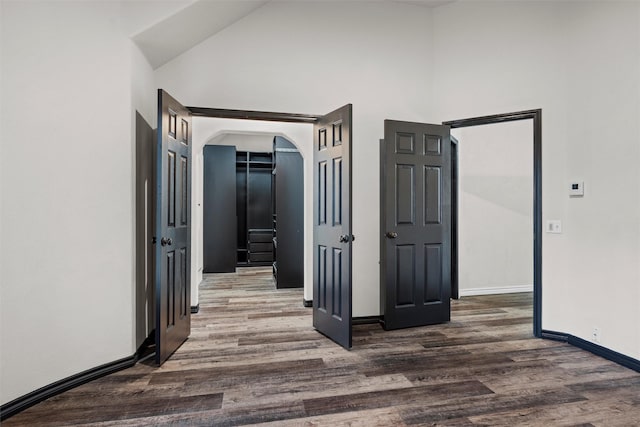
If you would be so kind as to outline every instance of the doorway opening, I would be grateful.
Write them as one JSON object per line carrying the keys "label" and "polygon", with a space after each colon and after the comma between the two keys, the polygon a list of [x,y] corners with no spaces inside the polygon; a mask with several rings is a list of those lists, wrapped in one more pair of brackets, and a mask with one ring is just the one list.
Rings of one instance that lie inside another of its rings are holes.
{"label": "doorway opening", "polygon": [[[194,108],[194,141],[193,254],[194,260],[192,289],[193,305],[197,304],[197,289],[207,272],[224,272],[207,267],[206,254],[207,248],[216,238],[228,241],[230,249],[226,262],[226,272],[235,272],[236,268],[257,267],[273,269],[277,257],[287,256],[288,245],[277,245],[277,237],[273,234],[277,208],[282,212],[282,202],[290,196],[282,193],[292,189],[283,187],[282,183],[291,179],[285,175],[292,172],[290,164],[283,164],[295,157],[295,190],[300,198],[293,214],[298,222],[295,226],[301,241],[296,253],[301,271],[296,286],[304,287],[303,300],[313,300],[312,277],[312,250],[313,224],[311,220],[313,182],[312,167],[313,125],[290,115],[263,118],[265,114],[278,113],[245,112],[238,117],[235,110],[206,110],[206,114],[199,114],[200,109]],[[226,191],[212,191],[222,181]],[[223,215],[229,224],[211,219]],[[282,196],[277,202],[274,197],[278,187]],[[207,160],[207,156],[217,159],[217,163]],[[280,241],[288,240],[283,234]],[[276,162],[281,166],[278,172]],[[285,234],[287,230],[278,230]]]}
{"label": "doorway opening", "polygon": [[[523,253],[532,253],[533,257],[532,271],[533,289],[533,335],[541,338],[542,264],[542,224],[541,113],[541,109],[443,122],[451,127],[453,135],[462,135],[470,128],[481,126],[520,121],[530,121],[532,129],[532,151],[530,151],[533,160],[528,190],[522,190],[522,179],[510,179],[511,190],[504,188],[497,194],[495,185],[489,185],[491,181],[495,181],[499,177],[476,177],[476,182],[469,187],[473,192],[487,194],[488,187],[498,197],[493,199],[502,200],[502,206],[494,206],[494,211],[503,216],[502,221],[509,217],[514,222],[520,222],[513,226],[521,229],[523,221],[527,221],[526,216],[530,216],[529,227],[533,227],[533,240],[527,238],[530,248],[522,248],[521,242],[514,241],[512,247]],[[458,204],[462,201],[461,193],[460,170],[453,167],[453,181],[457,183],[452,192],[452,221],[454,225],[452,229],[452,294],[454,298],[462,294],[473,294],[473,288],[464,283],[468,276],[460,267],[460,255],[467,256],[473,252],[478,253],[479,249],[460,248],[460,232],[465,232],[464,228],[460,229],[460,220],[468,231],[482,233],[482,223],[478,224],[469,218],[462,218],[460,212],[463,207]],[[509,157],[493,152],[485,154],[508,166]],[[526,267],[513,269],[511,278],[518,275],[527,274]],[[524,206],[529,206],[529,213],[517,212],[522,210]],[[525,198],[519,198],[517,193],[511,194],[511,191],[524,193]],[[508,254],[501,260],[507,264],[509,260]],[[491,289],[486,288],[479,292],[491,293]],[[532,195],[532,200],[526,201],[526,194]],[[454,153],[460,148],[453,143]],[[476,257],[475,262],[482,262],[481,257]],[[451,156],[457,163],[459,159],[455,155]],[[483,287],[476,284],[476,292]],[[520,215],[519,221],[513,219]],[[491,257],[491,253],[482,255]],[[504,268],[512,268],[512,264]],[[468,141],[470,146],[474,141]],[[504,285],[503,290],[509,286]]]}
{"label": "doorway opening", "polygon": [[[196,224],[203,231],[202,258],[197,259],[204,273],[234,273],[237,267],[271,267],[277,288],[304,287],[304,167],[302,154],[295,144],[286,137],[274,133],[239,131],[223,131],[207,139],[203,148],[203,170],[195,173],[203,173],[202,194],[196,194],[198,198],[202,197],[202,224]],[[247,124],[238,126],[246,129]]]}
{"label": "doorway opening", "polygon": [[[308,125],[305,129],[313,142],[306,147],[308,151],[306,172],[305,187],[312,191],[305,191],[305,204],[313,214],[312,227],[306,228],[313,230],[313,239],[304,239],[312,245],[306,256],[312,256],[313,262],[305,261],[303,265],[318,267],[308,269],[313,276],[313,280],[305,280],[304,290],[306,303],[308,294],[311,298],[313,310],[313,327],[345,348],[351,348],[352,303],[351,298],[351,243],[354,238],[351,231],[351,151],[352,105],[348,104],[323,116],[251,111],[187,107],[193,116],[223,119],[241,119],[265,122],[282,122]],[[190,286],[196,288],[192,294],[197,301],[198,295],[197,288],[201,280],[203,272],[200,268]],[[196,201],[195,210],[200,211],[202,203]],[[308,123],[313,125],[313,132],[309,132]],[[200,234],[196,229],[196,236]]]}

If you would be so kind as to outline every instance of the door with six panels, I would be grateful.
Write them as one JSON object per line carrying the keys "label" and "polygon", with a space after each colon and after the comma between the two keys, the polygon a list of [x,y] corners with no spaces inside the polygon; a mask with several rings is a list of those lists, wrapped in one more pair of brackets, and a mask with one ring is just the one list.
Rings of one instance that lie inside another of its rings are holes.
{"label": "door with six panels", "polygon": [[350,348],[352,344],[352,320],[351,257],[353,236],[351,229],[351,136],[352,106],[350,104],[320,118],[314,125],[314,227],[313,248],[314,252],[313,275],[313,325],[317,330],[345,348]]}
{"label": "door with six panels", "polygon": [[191,112],[160,88],[158,92],[158,110],[156,188],[156,246],[155,250],[156,312],[155,332],[156,348],[156,364],[162,364],[190,335],[190,242],[191,236],[190,213],[191,191]]}
{"label": "door with six panels", "polygon": [[450,130],[448,126],[386,120],[384,126],[385,138],[381,142],[381,307],[383,312],[384,328],[388,330],[446,322],[450,320],[451,266],[451,163]]}

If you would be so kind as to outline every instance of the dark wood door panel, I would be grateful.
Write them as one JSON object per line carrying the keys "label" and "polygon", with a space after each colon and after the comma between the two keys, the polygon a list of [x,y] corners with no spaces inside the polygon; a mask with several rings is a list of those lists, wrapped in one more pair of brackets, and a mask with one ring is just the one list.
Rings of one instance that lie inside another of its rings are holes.
{"label": "dark wood door panel", "polygon": [[351,105],[347,105],[321,118],[314,126],[314,249],[313,324],[316,329],[345,348],[350,348],[352,343],[351,280],[351,148]]}
{"label": "dark wood door panel", "polygon": [[450,319],[450,286],[451,210],[450,201],[451,171],[449,130],[447,126],[386,120],[385,125],[385,139],[381,141],[381,164],[382,168],[381,191],[382,205],[381,280],[382,306],[385,329],[391,329],[445,322]]}
{"label": "dark wood door panel", "polygon": [[156,350],[156,363],[161,364],[187,339],[190,333],[190,244],[191,234],[190,213],[191,191],[191,120],[189,111],[164,91],[159,89],[158,100],[157,164],[156,173],[156,243],[155,254],[156,276],[156,315],[155,328]]}

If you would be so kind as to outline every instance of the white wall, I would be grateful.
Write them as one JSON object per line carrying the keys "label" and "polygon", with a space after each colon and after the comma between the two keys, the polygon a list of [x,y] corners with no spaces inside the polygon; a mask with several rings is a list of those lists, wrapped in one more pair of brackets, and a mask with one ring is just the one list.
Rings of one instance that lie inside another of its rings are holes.
{"label": "white wall", "polygon": [[430,8],[389,2],[339,2],[339,13],[325,2],[277,2],[268,4],[156,70],[157,83],[183,103],[196,106],[301,113],[325,114],[347,103],[353,103],[353,231],[356,237],[353,247],[353,316],[379,315],[379,140],[383,135],[383,119],[427,121],[431,106],[430,85],[432,69],[430,58],[432,24]]}
{"label": "white wall", "polygon": [[[118,4],[111,2],[22,2],[2,1],[1,6],[1,83],[2,117],[1,197],[3,202],[0,220],[1,239],[0,316],[3,327],[0,342],[0,402],[5,403],[45,385],[90,368],[132,355],[134,351],[133,178],[134,105],[145,104],[132,91],[132,69],[137,67],[133,46],[118,26]],[[135,85],[153,76],[147,71]]]}
{"label": "white wall", "polygon": [[[635,358],[640,358],[640,197],[640,23],[640,2],[453,2],[435,9],[434,72],[434,100],[439,121],[542,107],[543,220],[558,219],[563,220],[563,234],[543,234],[543,328],[565,332],[589,340],[594,326],[602,329],[601,345]],[[585,198],[569,198],[567,184],[573,178],[585,179]],[[455,32],[449,25],[455,21]]]}
{"label": "white wall", "polygon": [[458,149],[458,267],[460,296],[533,291],[533,120],[519,121],[454,129],[451,133],[459,140]]}
{"label": "white wall", "polygon": [[313,296],[312,288],[313,276],[312,240],[313,234],[312,214],[313,200],[311,196],[313,192],[313,165],[312,158],[313,136],[313,126],[309,124],[230,119],[193,117],[193,154],[195,161],[193,172],[192,222],[194,226],[192,233],[192,282],[191,293],[192,305],[198,305],[198,287],[203,277],[203,258],[202,253],[203,215],[202,211],[203,189],[203,148],[205,144],[221,144],[239,145],[245,148],[258,148],[265,145],[265,137],[269,143],[267,151],[271,151],[273,136],[277,135],[285,137],[297,147],[303,157],[304,179],[305,192],[304,197],[304,240],[305,244],[304,299],[311,300]]}
{"label": "white wall", "polygon": [[130,48],[132,57],[131,66],[131,72],[132,76],[131,81],[132,103],[133,107],[132,112],[135,116],[135,109],[139,112],[153,130],[157,128],[157,89],[154,78],[153,70],[137,46],[131,44]]}

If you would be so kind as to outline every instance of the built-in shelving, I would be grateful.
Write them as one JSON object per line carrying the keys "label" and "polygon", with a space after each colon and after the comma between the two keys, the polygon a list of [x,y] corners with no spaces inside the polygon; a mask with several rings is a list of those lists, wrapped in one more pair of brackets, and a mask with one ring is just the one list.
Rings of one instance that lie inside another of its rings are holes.
{"label": "built-in shelving", "polygon": [[237,211],[238,222],[237,229],[237,266],[248,266],[271,265],[273,261],[273,243],[272,239],[273,229],[271,204],[272,196],[272,182],[271,173],[273,166],[273,154],[269,152],[255,152],[237,151],[236,157]]}

